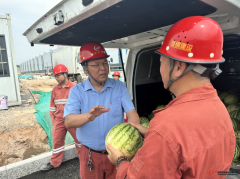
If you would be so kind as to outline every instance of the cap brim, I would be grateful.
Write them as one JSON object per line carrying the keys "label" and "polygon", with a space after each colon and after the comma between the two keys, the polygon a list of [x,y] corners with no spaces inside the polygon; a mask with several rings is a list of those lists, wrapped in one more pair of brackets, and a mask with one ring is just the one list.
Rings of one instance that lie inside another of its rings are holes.
{"label": "cap brim", "polygon": [[107,58],[111,55],[107,55],[107,56],[99,58],[90,59],[80,62],[80,64],[84,62],[95,60],[106,58]]}

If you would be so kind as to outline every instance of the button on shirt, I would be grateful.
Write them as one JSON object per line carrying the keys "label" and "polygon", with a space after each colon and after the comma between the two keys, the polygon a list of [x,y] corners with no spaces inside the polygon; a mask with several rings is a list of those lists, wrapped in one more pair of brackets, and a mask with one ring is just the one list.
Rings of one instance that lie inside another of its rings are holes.
{"label": "button on shirt", "polygon": [[[223,172],[229,171],[233,157],[236,142],[233,128],[231,120],[226,108],[217,95],[216,91],[210,83],[192,89],[182,94],[169,103],[167,107],[161,110],[154,111],[155,117],[151,120],[149,129],[145,136],[144,145],[138,151],[131,162],[124,161],[119,165],[116,178],[119,179],[127,179],[136,178],[143,179],[147,178],[152,179],[216,179],[225,178],[227,175],[218,175],[217,171]],[[214,174],[210,172],[216,171]]]}
{"label": "button on shirt", "polygon": [[70,91],[67,103],[64,110],[64,117],[70,114],[77,114],[86,113],[90,111],[93,106],[100,105],[106,108],[110,108],[109,112],[104,113],[94,119],[94,121],[89,122],[82,126],[77,129],[77,139],[83,144],[95,150],[106,150],[105,144],[105,140],[106,136],[111,128],[116,125],[124,122],[124,112],[126,113],[134,108],[134,107],[127,89],[124,83],[113,79],[108,78],[105,83],[103,88],[101,92],[97,91],[92,85],[88,79],[74,86]]}

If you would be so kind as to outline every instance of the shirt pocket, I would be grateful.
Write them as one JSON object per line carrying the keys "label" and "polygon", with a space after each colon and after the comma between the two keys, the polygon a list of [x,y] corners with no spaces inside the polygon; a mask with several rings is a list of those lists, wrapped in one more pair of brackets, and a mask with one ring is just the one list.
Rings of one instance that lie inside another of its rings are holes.
{"label": "shirt pocket", "polygon": [[122,106],[120,98],[119,100],[114,101],[110,103],[109,107],[110,109],[110,113],[111,117],[121,117],[122,115]]}

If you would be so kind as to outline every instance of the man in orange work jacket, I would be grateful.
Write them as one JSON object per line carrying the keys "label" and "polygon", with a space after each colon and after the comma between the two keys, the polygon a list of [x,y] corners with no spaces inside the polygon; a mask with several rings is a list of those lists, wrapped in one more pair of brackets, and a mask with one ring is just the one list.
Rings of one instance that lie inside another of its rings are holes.
{"label": "man in orange work jacket", "polygon": [[135,127],[145,136],[144,144],[138,151],[131,162],[126,159],[121,152],[115,149],[109,143],[107,146],[111,153],[108,157],[111,162],[118,166],[116,179],[144,178],[155,179],[159,178],[164,179],[191,179],[195,178],[202,179],[214,179],[225,178],[227,175],[218,175],[218,172],[228,172],[230,168],[233,157],[236,142],[233,128],[230,117],[224,105],[219,98],[216,91],[210,82],[210,78],[214,79],[220,74],[219,63],[223,63],[225,60],[222,56],[223,38],[223,34],[219,25],[213,20],[207,17],[193,16],[181,20],[172,26],[168,32],[161,47],[157,52],[161,57],[160,71],[164,87],[174,94],[177,97],[169,103],[164,109],[154,111],[155,117],[151,120],[149,130],[139,124],[131,124]]}
{"label": "man in orange work jacket", "polygon": [[54,87],[51,95],[50,108],[50,114],[53,126],[52,137],[53,135],[53,145],[51,161],[42,167],[42,170],[49,170],[58,167],[62,162],[64,151],[64,144],[65,138],[67,131],[71,134],[75,142],[75,144],[78,156],[80,156],[80,148],[81,144],[78,141],[76,137],[76,128],[67,129],[65,126],[63,118],[64,109],[65,105],[67,102],[70,89],[76,84],[72,82],[68,79],[68,70],[66,66],[62,64],[57,64],[53,69],[53,76],[54,74],[56,80],[59,84]]}

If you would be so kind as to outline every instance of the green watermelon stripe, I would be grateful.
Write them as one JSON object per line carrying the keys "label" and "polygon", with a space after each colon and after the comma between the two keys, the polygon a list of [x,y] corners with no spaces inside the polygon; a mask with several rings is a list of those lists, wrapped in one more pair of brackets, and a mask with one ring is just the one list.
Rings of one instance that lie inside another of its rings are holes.
{"label": "green watermelon stripe", "polygon": [[133,130],[132,129],[131,133],[128,138],[126,142],[121,146],[121,149],[127,147],[125,146],[129,145],[129,141],[131,140],[131,142],[134,136],[134,132],[135,133],[137,129],[133,127],[132,126]]}
{"label": "green watermelon stripe", "polygon": [[149,119],[145,117],[140,117],[140,124],[149,122]]}
{"label": "green watermelon stripe", "polygon": [[228,95],[224,97],[223,102],[228,105],[230,105],[237,104],[239,101],[238,97],[234,94],[230,93],[228,93]]}
{"label": "green watermelon stripe", "polygon": [[114,134],[116,130],[118,130],[119,125],[117,125],[113,127],[108,133],[106,137],[107,140],[108,138],[108,143],[110,143],[113,137],[114,137],[116,136],[112,134]]}
{"label": "green watermelon stripe", "polygon": [[[119,144],[124,142],[123,139],[124,138],[126,138],[125,134],[127,134],[131,132],[130,130],[133,128],[130,124],[130,127],[128,124],[129,128],[127,128],[127,129],[123,134],[122,136],[121,134],[121,137],[117,139],[114,143],[115,145],[119,145]],[[129,137],[129,136],[128,135],[128,137]]]}
{"label": "green watermelon stripe", "polygon": [[237,119],[233,118],[232,119],[232,123],[234,131],[238,131],[240,129],[240,125]]}
{"label": "green watermelon stripe", "polygon": [[[123,132],[124,129],[128,127],[128,129],[132,127],[128,125],[130,125],[131,124],[127,125],[124,125],[121,129],[117,129],[118,131],[110,141],[110,143],[114,141],[119,135],[119,134]],[[112,131],[114,134],[115,130],[114,129],[116,128],[113,128]],[[122,134],[121,138],[123,136]],[[117,126],[116,125],[116,127],[117,127]],[[119,127],[119,126],[118,125],[118,127]]]}
{"label": "green watermelon stripe", "polygon": [[140,137],[142,136],[138,137],[136,144],[136,145],[133,146],[132,149],[129,150],[129,152],[130,154],[134,152],[141,147],[142,143],[142,137]]}
{"label": "green watermelon stripe", "polygon": [[142,123],[141,125],[147,128],[149,128],[149,122],[147,123]]}
{"label": "green watermelon stripe", "polygon": [[236,143],[236,145],[233,158],[234,160],[238,158],[240,155],[240,149],[238,145]]}

